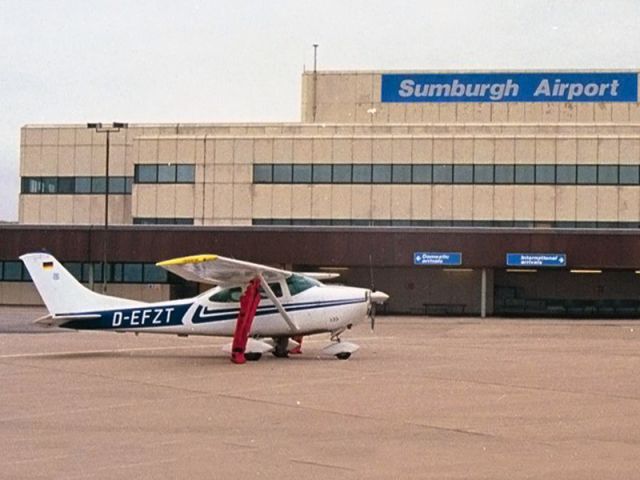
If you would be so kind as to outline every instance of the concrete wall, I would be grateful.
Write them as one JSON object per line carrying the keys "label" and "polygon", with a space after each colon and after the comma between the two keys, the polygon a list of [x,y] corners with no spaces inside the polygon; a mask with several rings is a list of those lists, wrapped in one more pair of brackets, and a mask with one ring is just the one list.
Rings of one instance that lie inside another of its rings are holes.
{"label": "concrete wall", "polygon": [[640,276],[632,271],[606,271],[602,273],[573,273],[566,271],[539,271],[535,273],[511,273],[504,271],[498,271],[495,275],[495,285],[503,287],[515,287],[522,298],[535,299],[583,299],[587,300],[600,298],[613,299],[640,299]]}
{"label": "concrete wall", "polygon": [[[21,154],[20,173],[21,177],[44,176],[56,177],[77,176],[106,176],[106,135],[81,126],[45,126],[23,127],[21,134]],[[102,224],[104,220],[105,197],[99,194],[77,195],[20,195],[19,222],[27,224]],[[110,176],[133,176],[133,165],[131,153],[133,138],[142,133],[143,129],[133,129],[111,134],[109,161]],[[131,201],[129,195],[110,194],[109,219],[110,224],[131,224]]]}
{"label": "concrete wall", "polygon": [[347,72],[303,72],[302,111],[302,122],[369,123],[374,124],[399,123],[523,123],[542,124],[565,123],[640,123],[640,104],[618,103],[406,103],[402,104],[382,103],[380,97],[382,72]]}
{"label": "concrete wall", "polygon": [[[108,257],[115,262],[149,262],[208,251],[246,260],[301,271],[312,271],[320,267],[336,268],[341,274],[340,282],[365,287],[371,286],[370,269],[372,264],[375,287],[392,295],[388,308],[389,312],[415,313],[424,312],[424,303],[464,305],[466,314],[478,313],[480,304],[480,278],[482,267],[487,269],[488,314],[494,311],[491,292],[504,287],[518,288],[518,299],[555,298],[584,299],[640,299],[640,276],[634,273],[640,264],[640,249],[636,231],[617,231],[520,229],[446,228],[328,228],[315,227],[293,228],[263,227],[258,228],[232,227],[113,227],[110,233]],[[3,226],[0,232],[0,258],[13,259],[26,252],[46,249],[61,258],[76,262],[97,262],[103,257],[101,231],[87,227],[43,227]],[[602,274],[573,274],[564,269],[526,274],[505,273],[505,257],[507,252],[561,252],[566,254],[569,269],[604,269]],[[109,294],[152,301],[169,298],[172,288],[177,297],[193,295],[180,285],[109,285]],[[418,251],[461,252],[464,269],[449,270],[413,265],[413,254]],[[0,282],[0,304],[34,304],[40,302],[30,282]]]}
{"label": "concrete wall", "polygon": [[[477,135],[417,135],[290,136],[192,137],[144,137],[133,143],[138,163],[196,163],[196,185],[135,185],[132,199],[132,217],[193,217],[195,225],[250,225],[253,219],[307,219],[447,220],[590,221],[632,222],[640,220],[640,188],[636,185],[623,186],[537,185],[450,185],[252,184],[252,164],[372,163],[428,164],[433,163],[488,164],[640,164],[640,135],[549,134],[531,135],[501,134],[487,135],[477,126]],[[160,149],[173,153],[160,155]]]}
{"label": "concrete wall", "polygon": [[[451,308],[450,312],[479,315],[480,311],[481,291],[481,271],[477,269],[447,269],[423,267],[393,268],[380,268],[374,265],[373,274],[375,288],[391,295],[386,306],[383,310],[396,313],[417,314],[424,314],[427,303],[429,313],[444,313],[445,309],[437,304],[444,304],[464,306],[464,311],[459,308]],[[366,288],[371,288],[371,272],[369,268],[351,268],[338,272],[342,275],[335,282]],[[491,315],[493,302],[492,274],[490,269],[487,281],[487,312]]]}

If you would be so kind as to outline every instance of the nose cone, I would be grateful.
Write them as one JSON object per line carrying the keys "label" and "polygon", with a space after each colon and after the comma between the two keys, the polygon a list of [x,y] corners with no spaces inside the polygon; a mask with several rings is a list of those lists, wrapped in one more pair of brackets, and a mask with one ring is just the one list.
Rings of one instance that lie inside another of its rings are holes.
{"label": "nose cone", "polygon": [[378,304],[382,304],[388,300],[389,299],[389,295],[381,291],[372,291],[370,295],[371,301]]}

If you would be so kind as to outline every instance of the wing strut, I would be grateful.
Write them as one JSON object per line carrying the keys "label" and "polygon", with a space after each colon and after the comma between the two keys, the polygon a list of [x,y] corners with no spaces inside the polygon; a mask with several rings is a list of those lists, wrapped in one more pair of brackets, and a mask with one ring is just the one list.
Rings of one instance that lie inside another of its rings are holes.
{"label": "wing strut", "polygon": [[259,274],[259,278],[263,289],[268,297],[272,302],[290,328],[292,334],[296,334],[299,332],[299,328],[295,321],[291,318],[275,295],[265,279],[262,274]]}
{"label": "wing strut", "polygon": [[260,288],[261,277],[255,277],[248,285],[240,300],[240,309],[234,333],[232,346],[231,361],[237,364],[242,364],[246,362],[245,354],[248,338],[255,315],[260,299],[259,286]]}

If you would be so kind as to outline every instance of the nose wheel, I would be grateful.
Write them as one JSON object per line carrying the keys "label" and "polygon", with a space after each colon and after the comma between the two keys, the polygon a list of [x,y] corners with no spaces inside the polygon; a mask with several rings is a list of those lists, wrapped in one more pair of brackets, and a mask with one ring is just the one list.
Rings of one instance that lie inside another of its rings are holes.
{"label": "nose wheel", "polygon": [[337,341],[327,346],[321,350],[321,354],[325,356],[333,356],[340,360],[346,360],[350,358],[351,354],[358,350],[359,346],[353,343],[344,341]]}

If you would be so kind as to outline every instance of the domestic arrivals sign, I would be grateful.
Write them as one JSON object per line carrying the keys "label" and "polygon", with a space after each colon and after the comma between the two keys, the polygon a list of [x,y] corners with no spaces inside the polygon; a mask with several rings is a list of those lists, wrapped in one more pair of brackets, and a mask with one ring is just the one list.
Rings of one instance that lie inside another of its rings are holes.
{"label": "domestic arrivals sign", "polygon": [[565,267],[567,262],[566,254],[554,253],[507,253],[506,258],[506,265],[514,267]]}
{"label": "domestic arrivals sign", "polygon": [[638,73],[612,72],[596,72],[592,73],[472,73],[450,74],[382,74],[381,101],[384,103],[429,102],[433,103],[452,102],[631,102],[638,102]]}
{"label": "domestic arrivals sign", "polygon": [[458,266],[462,264],[462,254],[459,252],[414,252],[413,256],[414,260],[414,265],[431,265],[454,266]]}

